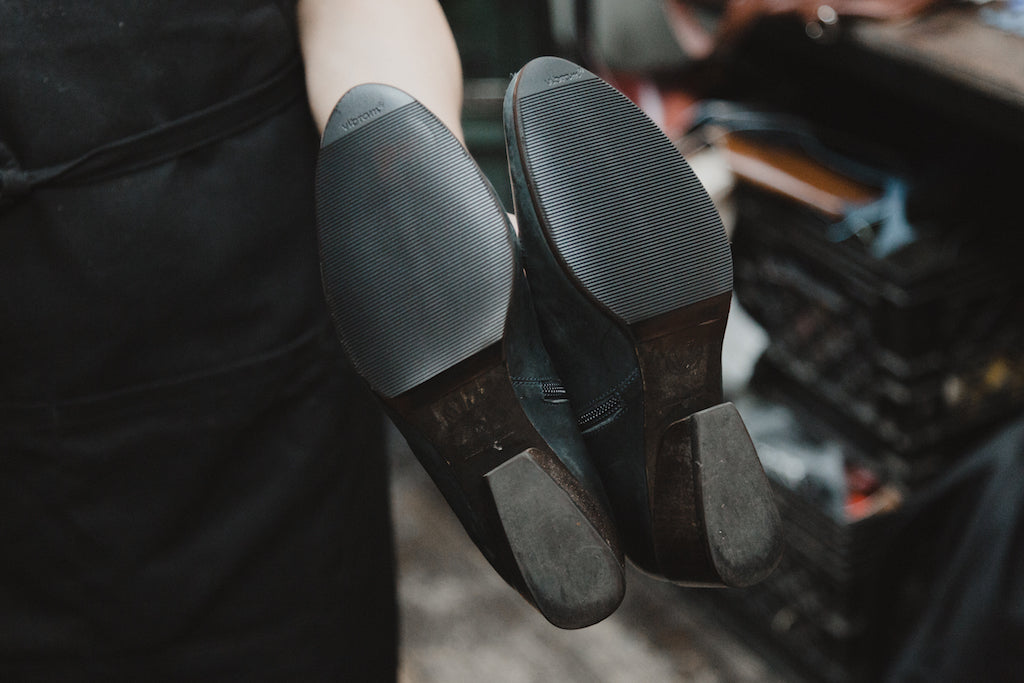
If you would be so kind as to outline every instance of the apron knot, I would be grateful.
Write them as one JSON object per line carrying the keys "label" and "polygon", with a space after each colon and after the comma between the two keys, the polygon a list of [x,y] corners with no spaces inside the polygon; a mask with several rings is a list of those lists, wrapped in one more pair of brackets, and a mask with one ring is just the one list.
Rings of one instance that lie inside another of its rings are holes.
{"label": "apron knot", "polygon": [[11,205],[18,199],[30,193],[33,187],[33,174],[21,168],[13,154],[5,144],[0,143],[0,209]]}
{"label": "apron knot", "polygon": [[32,185],[30,177],[28,173],[19,168],[8,168],[0,168],[0,207],[5,207],[14,203],[15,199],[26,195],[32,190]]}

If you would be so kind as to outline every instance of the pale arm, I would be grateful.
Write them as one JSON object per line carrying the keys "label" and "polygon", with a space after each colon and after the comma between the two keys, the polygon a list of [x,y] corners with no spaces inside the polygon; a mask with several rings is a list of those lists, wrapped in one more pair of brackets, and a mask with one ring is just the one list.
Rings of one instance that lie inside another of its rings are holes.
{"label": "pale arm", "polygon": [[322,131],[338,99],[350,88],[362,83],[384,83],[400,88],[418,99],[445,123],[461,139],[462,74],[458,53],[449,24],[436,0],[298,0],[298,18],[310,105],[318,129]]}

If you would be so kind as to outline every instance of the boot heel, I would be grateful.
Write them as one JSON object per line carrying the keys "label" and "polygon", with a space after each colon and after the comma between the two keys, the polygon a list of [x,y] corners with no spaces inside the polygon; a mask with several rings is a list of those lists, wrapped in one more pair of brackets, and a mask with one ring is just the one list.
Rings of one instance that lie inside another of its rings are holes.
{"label": "boot heel", "polygon": [[[771,489],[741,417],[731,403],[721,403],[673,423],[664,431],[655,460],[656,483],[651,496],[653,531],[658,562],[661,567],[672,567],[677,576],[665,577],[690,584],[726,585],[736,587],[753,585],[767,577],[778,563],[782,550],[779,515],[773,501]],[[703,547],[704,553],[692,552]]]}
{"label": "boot heel", "polygon": [[621,566],[602,533],[591,521],[593,513],[588,514],[585,509],[596,505],[560,462],[539,449],[529,449],[516,455],[484,476],[502,527],[532,600],[553,624],[566,629],[581,628],[593,623],[616,608],[620,601],[625,587]]}

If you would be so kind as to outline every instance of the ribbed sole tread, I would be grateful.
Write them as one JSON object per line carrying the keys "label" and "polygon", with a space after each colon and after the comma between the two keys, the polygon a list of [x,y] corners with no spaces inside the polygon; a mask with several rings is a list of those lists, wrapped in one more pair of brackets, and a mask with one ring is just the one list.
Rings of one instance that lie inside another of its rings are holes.
{"label": "ribbed sole tread", "polygon": [[[655,124],[623,95],[587,71],[571,79],[552,77],[545,83],[535,74],[523,78],[533,87],[519,98],[524,160],[528,167],[541,221],[554,248],[576,279],[599,301],[627,323],[639,322],[732,290],[731,251],[718,212],[688,164]],[[557,72],[559,60],[538,60],[542,66]]]}
{"label": "ribbed sole tread", "polygon": [[357,372],[383,397],[393,397],[411,389],[501,339],[512,285],[512,240],[497,197],[464,148],[430,112],[415,100],[363,122],[368,117],[343,113],[344,97],[337,112],[340,127],[356,120],[352,132],[335,131],[319,156],[316,186],[317,210],[322,279],[330,312],[339,337]]}

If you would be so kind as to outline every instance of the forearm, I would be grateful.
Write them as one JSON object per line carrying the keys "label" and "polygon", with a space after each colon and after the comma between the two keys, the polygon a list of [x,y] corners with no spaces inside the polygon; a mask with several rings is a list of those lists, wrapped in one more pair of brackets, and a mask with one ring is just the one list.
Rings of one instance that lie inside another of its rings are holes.
{"label": "forearm", "polygon": [[321,133],[337,100],[351,87],[367,82],[385,83],[404,90],[421,101],[461,138],[460,118],[462,98],[461,66],[453,37],[443,12],[435,0],[298,0],[298,17],[310,104],[315,121]]}

